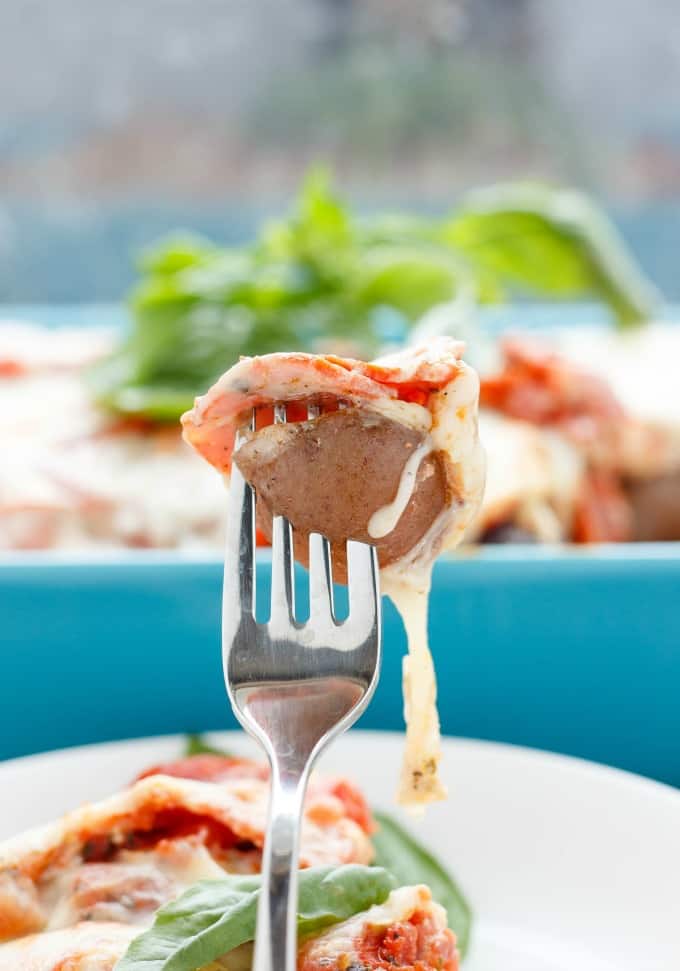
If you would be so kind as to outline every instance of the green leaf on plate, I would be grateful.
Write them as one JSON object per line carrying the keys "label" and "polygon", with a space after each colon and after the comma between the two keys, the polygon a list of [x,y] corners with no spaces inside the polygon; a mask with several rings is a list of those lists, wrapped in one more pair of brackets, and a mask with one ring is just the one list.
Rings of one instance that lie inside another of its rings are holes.
{"label": "green leaf on plate", "polygon": [[[242,876],[230,875],[221,880],[200,882],[158,911],[153,926],[133,940],[126,953],[116,966],[116,971],[198,971],[243,944],[254,940],[258,900],[261,888],[261,876]],[[303,869],[299,875],[298,931],[301,936],[346,919],[384,901],[396,884],[391,874],[380,868],[355,865]]]}
{"label": "green leaf on plate", "polygon": [[218,755],[218,756],[231,757],[233,754],[227,751],[210,745],[204,741],[202,735],[193,733],[186,736],[184,755],[188,757],[205,754]]}
{"label": "green leaf on plate", "polygon": [[426,884],[430,889],[434,899],[446,909],[449,925],[456,934],[461,955],[465,955],[469,942],[472,914],[469,904],[453,878],[428,850],[390,816],[375,810],[373,814],[379,826],[378,832],[371,838],[376,851],[375,864],[391,872],[399,885]]}

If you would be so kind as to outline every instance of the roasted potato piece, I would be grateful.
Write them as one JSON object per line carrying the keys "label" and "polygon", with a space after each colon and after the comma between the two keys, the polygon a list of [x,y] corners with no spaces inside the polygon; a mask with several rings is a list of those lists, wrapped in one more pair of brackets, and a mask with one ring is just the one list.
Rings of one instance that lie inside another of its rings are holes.
{"label": "roasted potato piece", "polygon": [[680,473],[674,474],[651,480],[639,480],[629,485],[628,494],[632,508],[633,530],[633,540],[644,542],[671,541],[680,541]]}
{"label": "roasted potato piece", "polygon": [[446,473],[445,456],[440,452],[429,453],[420,463],[412,495],[395,528],[384,537],[376,539],[369,535],[368,524],[372,514],[394,500],[406,460],[424,440],[423,433],[365,409],[349,409],[330,413],[310,421],[268,426],[256,432],[234,455],[235,462],[257,493],[258,524],[267,537],[271,538],[272,513],[276,513],[289,519],[294,528],[296,558],[306,566],[308,562],[308,538],[310,532],[324,533],[332,544],[334,579],[346,583],[346,561],[345,542],[348,538],[376,544],[381,566],[386,566],[399,559],[413,548],[452,499]]}

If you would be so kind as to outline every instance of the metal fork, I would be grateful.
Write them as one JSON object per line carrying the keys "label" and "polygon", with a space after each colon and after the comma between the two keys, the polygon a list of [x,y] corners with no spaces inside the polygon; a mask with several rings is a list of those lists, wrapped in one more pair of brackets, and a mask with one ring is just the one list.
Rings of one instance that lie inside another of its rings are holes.
{"label": "metal fork", "polygon": [[[312,764],[329,742],[352,725],[367,706],[378,680],[381,649],[381,622],[377,556],[374,547],[351,541],[347,543],[349,617],[338,623],[334,612],[330,547],[328,540],[317,533],[310,536],[309,588],[310,616],[306,624],[296,620],[292,527],[286,518],[273,517],[271,612],[267,625],[255,620],[255,495],[234,463],[231,476],[223,594],[223,663],[228,694],[239,722],[264,746],[272,769],[268,827],[263,853],[261,884],[253,971],[295,971],[297,954],[297,878],[301,819],[307,783]],[[285,405],[274,408],[275,423],[286,422]],[[308,414],[311,419],[319,414],[317,406],[309,406]],[[255,415],[253,411],[249,428],[255,430]]]}

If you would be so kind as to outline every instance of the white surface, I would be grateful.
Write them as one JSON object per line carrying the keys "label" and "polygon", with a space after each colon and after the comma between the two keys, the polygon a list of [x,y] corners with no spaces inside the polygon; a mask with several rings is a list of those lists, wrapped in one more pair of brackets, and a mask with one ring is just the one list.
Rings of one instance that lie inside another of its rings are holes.
{"label": "white surface", "polygon": [[[512,747],[470,741],[444,740],[443,777],[450,790],[450,801],[430,808],[425,816],[406,823],[452,869],[470,899],[476,916],[472,947],[464,971],[678,971],[680,967],[680,793],[634,776],[579,761]],[[0,764],[0,838],[47,820],[83,801],[113,792],[150,764],[178,756],[182,740],[167,738],[86,747]],[[372,804],[393,811],[390,794],[395,789],[403,739],[396,735],[354,732],[339,741],[323,762],[324,770],[349,774],[360,783]],[[234,735],[222,737],[222,743],[232,751],[252,750],[246,738]]]}

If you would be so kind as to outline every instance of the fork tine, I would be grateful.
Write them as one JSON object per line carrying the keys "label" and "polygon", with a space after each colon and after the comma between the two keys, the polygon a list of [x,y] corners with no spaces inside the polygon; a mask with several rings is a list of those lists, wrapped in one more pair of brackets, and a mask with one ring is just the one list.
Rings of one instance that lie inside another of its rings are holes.
{"label": "fork tine", "polygon": [[376,626],[380,600],[377,552],[374,546],[350,540],[347,544],[347,560],[349,607],[349,615],[346,623],[350,624],[353,631],[361,631],[367,638]]}
{"label": "fork tine", "polygon": [[271,606],[270,625],[288,627],[295,618],[295,598],[293,544],[293,531],[290,523],[284,516],[273,516],[272,545]]}
{"label": "fork tine", "polygon": [[[238,628],[242,612],[254,615],[255,585],[254,562],[255,540],[255,498],[253,490],[245,481],[235,462],[232,466],[229,494],[229,513],[227,522],[223,595],[223,629],[228,632]],[[255,415],[253,411],[247,426],[250,431],[255,428]],[[241,444],[243,436],[238,434],[236,448]]]}
{"label": "fork tine", "polygon": [[[309,589],[310,623],[323,627],[327,627],[335,623],[330,546],[329,541],[319,533],[310,533],[309,538]],[[308,420],[313,420],[321,415],[321,408],[319,404],[308,402],[307,411]]]}
{"label": "fork tine", "polygon": [[334,608],[331,563],[330,548],[329,541],[319,533],[312,533],[309,537],[309,580],[310,624],[326,625],[334,622]]}
{"label": "fork tine", "polygon": [[[272,562],[270,625],[288,626],[294,619],[295,607],[293,539],[291,523],[284,517],[274,515],[272,523]],[[274,405],[274,424],[282,424],[287,422],[287,405],[283,403]]]}

